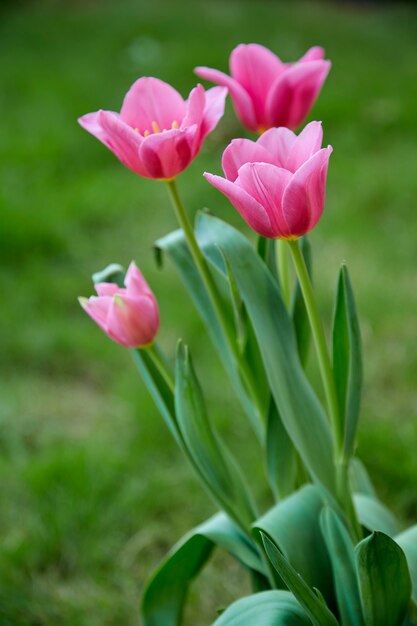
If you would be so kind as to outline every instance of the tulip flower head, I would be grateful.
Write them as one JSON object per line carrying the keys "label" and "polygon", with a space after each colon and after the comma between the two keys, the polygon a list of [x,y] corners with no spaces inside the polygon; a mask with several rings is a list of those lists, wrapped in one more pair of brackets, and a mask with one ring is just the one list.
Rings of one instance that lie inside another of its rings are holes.
{"label": "tulip flower head", "polygon": [[262,236],[274,239],[295,239],[304,235],[316,225],[324,210],[328,161],[332,150],[331,145],[321,150],[322,140],[322,128],[320,122],[310,122],[298,136],[287,128],[274,128],[267,131],[255,142],[247,139],[234,139],[223,153],[222,164],[225,178],[208,173],[204,174],[205,178],[226,196],[253,230]]}
{"label": "tulip flower head", "polygon": [[88,314],[112,340],[126,347],[133,348],[145,347],[152,343],[157,333],[160,324],[158,305],[155,297],[135,263],[131,262],[124,281],[125,287],[119,287],[117,283],[102,282],[94,285],[98,295],[87,298],[80,298],[80,304]]}
{"label": "tulip flower head", "polygon": [[206,91],[200,84],[194,88],[185,102],[182,97],[172,86],[156,78],[142,77],[133,84],[125,97],[120,113],[102,110],[85,115],[78,120],[81,126],[96,137],[109,148],[126,167],[141,176],[154,179],[171,180],[184,170],[197,155],[205,138],[216,126],[223,114],[227,88],[216,87]]}
{"label": "tulip flower head", "polygon": [[206,67],[195,67],[195,72],[198,76],[228,88],[237,114],[243,125],[250,130],[261,133],[269,128],[283,126],[294,130],[303,122],[309,113],[318,95],[330,69],[331,63],[324,59],[324,50],[319,47],[312,47],[296,63],[284,63],[269,49],[257,44],[241,44],[232,51],[230,58],[230,76],[220,71]]}

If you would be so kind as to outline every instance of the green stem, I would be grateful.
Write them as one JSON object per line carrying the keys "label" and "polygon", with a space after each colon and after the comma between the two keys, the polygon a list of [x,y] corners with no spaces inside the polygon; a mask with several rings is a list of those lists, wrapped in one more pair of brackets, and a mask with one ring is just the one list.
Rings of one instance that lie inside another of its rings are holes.
{"label": "green stem", "polygon": [[222,329],[225,340],[238,368],[246,387],[247,391],[260,416],[261,414],[256,389],[247,363],[240,353],[233,330],[225,314],[224,306],[209,268],[196,239],[195,234],[183,203],[180,197],[175,180],[170,180],[167,184],[171,200],[176,216],[185,236],[189,249],[213,307],[215,313]]}
{"label": "green stem", "polygon": [[336,390],[328,351],[323,328],[318,312],[312,285],[302,252],[301,251],[298,240],[288,240],[288,244],[291,251],[293,260],[306,308],[311,327],[313,339],[316,350],[320,372],[324,388],[329,417],[331,422],[334,435],[337,453],[341,454],[343,443]]}
{"label": "green stem", "polygon": [[275,243],[276,247],[277,263],[281,290],[284,301],[288,309],[290,305],[291,301],[291,290],[289,270],[288,263],[288,258],[286,242],[278,239]]}
{"label": "green stem", "polygon": [[174,394],[175,386],[171,371],[165,358],[161,350],[157,344],[155,342],[146,348],[149,355],[155,367],[161,375],[168,387],[170,391]]}

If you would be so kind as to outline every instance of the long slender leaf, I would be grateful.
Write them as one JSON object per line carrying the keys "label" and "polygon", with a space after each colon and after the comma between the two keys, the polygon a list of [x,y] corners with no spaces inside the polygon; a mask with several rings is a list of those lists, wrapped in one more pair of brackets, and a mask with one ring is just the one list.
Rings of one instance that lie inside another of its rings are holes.
{"label": "long slender leaf", "polygon": [[401,533],[395,537],[395,542],[401,547],[405,554],[412,582],[412,598],[415,604],[417,604],[417,525],[414,525]]}
{"label": "long slender leaf", "polygon": [[375,499],[377,499],[377,494],[366,468],[363,463],[359,458],[355,457],[350,461],[349,474],[353,492],[357,492]]}
{"label": "long slender leaf", "polygon": [[186,447],[196,466],[220,505],[231,517],[249,527],[255,516],[255,507],[248,490],[235,461],[220,439],[208,417],[202,392],[193,368],[188,348],[179,342],[177,351],[176,370],[175,403],[177,421]]}
{"label": "long slender leaf", "polygon": [[380,531],[392,537],[396,535],[401,530],[398,522],[395,517],[383,503],[373,497],[358,493],[354,495],[354,503],[360,523],[370,531]]}
{"label": "long slender leaf", "polygon": [[379,532],[375,532],[358,544],[355,551],[357,572],[363,613],[366,626],[401,626],[406,615],[411,595],[411,582],[405,555],[399,545],[386,534]]}
{"label": "long slender leaf", "polygon": [[173,548],[158,568],[149,582],[144,592],[141,609],[143,626],[176,626],[180,624],[184,605],[190,584],[199,573],[206,563],[216,545],[222,547],[240,561],[249,569],[263,574],[263,566],[254,548],[233,522],[224,513],[219,513],[191,531]]}
{"label": "long slender leaf", "polygon": [[357,316],[355,302],[347,267],[342,265],[339,276],[333,326],[333,369],[340,412],[344,425],[344,446],[346,457],[349,458],[353,452],[355,441],[356,431],[359,415],[363,373],[361,340],[359,322]]}
{"label": "long slender leaf", "polygon": [[[292,318],[297,342],[298,350],[301,362],[305,368],[309,351],[311,332],[310,325],[304,300],[298,280],[297,280],[292,303]],[[310,277],[312,276],[312,254],[310,242],[307,237],[303,237],[301,241],[301,248]]]}
{"label": "long slender leaf", "polygon": [[268,416],[266,446],[267,470],[268,479],[274,494],[277,500],[281,500],[289,495],[294,491],[297,479],[298,461],[298,455],[291,441],[276,407],[275,403],[272,399]]}
{"label": "long slender leaf", "polygon": [[320,514],[323,507],[323,500],[318,488],[310,484],[304,486],[296,492],[281,502],[277,504],[253,524],[254,532],[261,532],[269,536],[292,565],[303,577],[310,586],[318,588],[329,602],[333,602],[334,595],[331,566],[319,522]]}
{"label": "long slender leaf", "polygon": [[220,220],[203,213],[198,219],[196,232],[199,243],[209,261],[225,276],[223,255],[227,257],[241,295],[253,324],[261,352],[270,387],[280,415],[286,429],[312,476],[328,489],[328,493],[335,494],[335,487],[333,465],[332,439],[329,425],[322,408],[301,366],[292,324],[279,292],[277,285],[270,272],[244,236],[233,228]]}
{"label": "long slender leaf", "polygon": [[274,567],[290,590],[294,595],[310,618],[314,626],[338,626],[337,620],[327,607],[308,585],[301,576],[281,553],[280,551],[267,535],[262,535],[262,537],[267,555]]}
{"label": "long slender leaf", "polygon": [[242,598],[238,600],[225,610],[218,619],[214,622],[213,626],[255,626],[298,626],[311,626],[311,623],[307,615],[293,595],[287,591],[279,590],[271,590]]}
{"label": "long slender leaf", "polygon": [[354,545],[348,532],[343,522],[335,512],[329,507],[325,507],[322,512],[320,522],[329,555],[332,563],[333,575],[337,600],[340,613],[342,626],[364,626],[358,584],[356,574],[354,554]]}

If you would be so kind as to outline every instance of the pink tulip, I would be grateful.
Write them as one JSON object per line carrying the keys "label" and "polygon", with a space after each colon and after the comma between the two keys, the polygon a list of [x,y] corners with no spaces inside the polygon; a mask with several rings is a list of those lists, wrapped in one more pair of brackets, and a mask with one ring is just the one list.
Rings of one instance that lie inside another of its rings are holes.
{"label": "pink tulip", "polygon": [[95,286],[98,296],[93,296],[88,299],[80,297],[80,303],[88,314],[112,340],[126,347],[133,348],[144,347],[152,343],[159,328],[159,314],[158,305],[155,297],[135,263],[131,262],[125,277],[125,288],[120,288],[116,283],[97,283]]}
{"label": "pink tulip", "polygon": [[295,63],[283,63],[272,51],[258,44],[241,44],[232,51],[230,58],[230,76],[220,71],[206,67],[195,67],[195,73],[200,77],[227,87],[232,98],[236,112],[241,121],[250,131],[263,132],[269,128],[283,126],[294,129],[302,123],[309,113],[320,91],[331,65],[329,61],[323,59],[325,51],[319,47],[310,48],[306,54]]}
{"label": "pink tulip", "polygon": [[223,152],[222,165],[226,179],[206,172],[204,177],[227,197],[253,230],[267,238],[295,239],[310,231],[317,223],[324,210],[328,161],[332,150],[331,145],[321,150],[322,140],[322,128],[320,122],[310,122],[298,136],[286,127],[269,129],[256,142],[246,139],[234,139]]}
{"label": "pink tulip", "polygon": [[205,138],[216,126],[223,114],[227,89],[218,86],[207,91],[199,84],[191,92],[187,101],[170,85],[158,79],[150,77],[142,77],[133,84],[125,97],[120,113],[102,110],[85,115],[79,119],[80,125],[95,136],[111,150],[124,165],[139,175],[147,178],[167,180],[173,179],[188,166],[198,153]]}

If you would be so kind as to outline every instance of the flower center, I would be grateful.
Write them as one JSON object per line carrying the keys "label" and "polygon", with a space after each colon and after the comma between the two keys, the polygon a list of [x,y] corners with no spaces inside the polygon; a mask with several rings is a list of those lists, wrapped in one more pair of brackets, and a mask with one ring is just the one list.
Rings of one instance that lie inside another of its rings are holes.
{"label": "flower center", "polygon": [[[151,126],[152,130],[146,129],[144,131],[142,136],[147,137],[151,134],[159,133],[164,131],[167,130],[175,129],[179,129],[179,125],[177,120],[174,120],[171,125],[171,129],[164,129],[166,128],[161,129],[159,125],[156,121],[152,121]],[[135,128],[134,130],[140,135],[142,135],[142,134],[139,128]]]}

